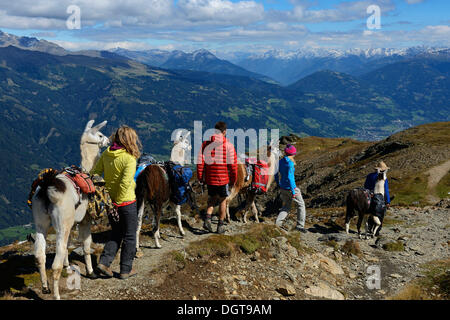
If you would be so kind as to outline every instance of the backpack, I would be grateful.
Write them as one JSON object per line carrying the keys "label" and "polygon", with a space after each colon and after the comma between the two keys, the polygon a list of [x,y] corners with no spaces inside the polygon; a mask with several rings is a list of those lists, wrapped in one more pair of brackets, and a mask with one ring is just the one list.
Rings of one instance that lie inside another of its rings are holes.
{"label": "backpack", "polygon": [[372,199],[370,208],[372,214],[382,219],[384,216],[386,208],[384,196],[380,193],[377,193],[376,195],[375,193]]}
{"label": "backpack", "polygon": [[267,192],[267,186],[269,178],[269,167],[268,163],[262,160],[257,160],[250,158],[246,158],[246,164],[252,166],[253,170],[253,177],[251,185],[251,189],[257,194],[262,194]]}
{"label": "backpack", "polygon": [[135,183],[137,180],[137,178],[144,169],[149,165],[157,163],[157,161],[149,154],[145,153],[138,159],[137,164],[136,172],[134,177]]}
{"label": "backpack", "polygon": [[95,220],[101,218],[105,216],[110,215],[115,211],[115,207],[105,186],[105,182],[103,178],[96,174],[91,178],[95,186],[95,193],[90,195],[87,208],[87,213]]}
{"label": "backpack", "polygon": [[166,161],[164,165],[169,178],[169,183],[171,190],[171,201],[178,205],[184,204],[188,200],[190,188],[189,181],[193,175],[192,169],[188,167],[184,167],[178,164],[171,161]]}

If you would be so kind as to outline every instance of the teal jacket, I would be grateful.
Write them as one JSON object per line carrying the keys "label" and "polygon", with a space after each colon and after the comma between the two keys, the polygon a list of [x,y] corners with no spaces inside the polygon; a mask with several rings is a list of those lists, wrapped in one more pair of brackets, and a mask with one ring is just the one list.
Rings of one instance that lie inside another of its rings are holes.
{"label": "teal jacket", "polygon": [[280,188],[287,190],[290,190],[294,195],[295,193],[296,186],[294,173],[295,171],[295,167],[293,161],[286,156],[279,160],[279,170],[277,174],[275,176],[275,180]]}

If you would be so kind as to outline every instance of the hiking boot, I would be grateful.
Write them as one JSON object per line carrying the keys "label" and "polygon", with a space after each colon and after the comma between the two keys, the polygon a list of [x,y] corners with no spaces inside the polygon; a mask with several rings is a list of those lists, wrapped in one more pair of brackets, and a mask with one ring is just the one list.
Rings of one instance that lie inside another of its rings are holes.
{"label": "hiking boot", "polygon": [[137,275],[137,271],[134,269],[133,269],[128,273],[122,273],[119,275],[120,279],[124,280]]}
{"label": "hiking boot", "polygon": [[111,278],[113,277],[113,273],[110,268],[102,264],[98,264],[97,267],[98,270],[101,275]]}
{"label": "hiking boot", "polygon": [[211,232],[212,234],[213,230],[211,224],[211,218],[206,218],[204,222],[203,228],[209,232]]}
{"label": "hiking boot", "polygon": [[308,231],[304,228],[300,227],[296,227],[296,230],[303,233],[307,233]]}
{"label": "hiking boot", "polygon": [[219,221],[217,229],[217,233],[220,234],[226,233],[225,232],[225,228],[223,222]]}

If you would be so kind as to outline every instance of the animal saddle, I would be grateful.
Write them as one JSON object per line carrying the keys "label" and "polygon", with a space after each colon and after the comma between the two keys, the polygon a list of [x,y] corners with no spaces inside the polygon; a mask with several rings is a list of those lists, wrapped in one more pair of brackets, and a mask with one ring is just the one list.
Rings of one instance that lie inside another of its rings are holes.
{"label": "animal saddle", "polygon": [[371,204],[371,199],[373,195],[372,193],[369,189],[361,188],[359,189],[362,190],[365,196],[368,207],[370,208]]}
{"label": "animal saddle", "polygon": [[82,169],[76,166],[72,165],[61,170],[57,170],[52,168],[48,168],[41,170],[37,178],[33,182],[31,186],[31,190],[27,199],[27,203],[30,208],[32,207],[32,202],[31,200],[36,191],[38,187],[42,182],[46,173],[52,172],[56,175],[57,174],[63,174],[67,176],[70,180],[74,186],[78,193],[92,194],[95,193],[95,187],[93,183],[88,174],[82,171]]}
{"label": "animal saddle", "polygon": [[95,186],[88,173],[83,172],[82,169],[74,165],[72,165],[72,166],[64,168],[62,172],[62,174],[66,175],[79,189],[80,193],[90,194],[95,193]]}
{"label": "animal saddle", "polygon": [[267,192],[267,186],[269,178],[269,166],[267,162],[262,160],[257,160],[256,158],[246,157],[245,161],[247,172],[247,176],[246,181],[248,181],[249,176],[252,176],[252,181],[250,189],[258,194],[262,194]]}

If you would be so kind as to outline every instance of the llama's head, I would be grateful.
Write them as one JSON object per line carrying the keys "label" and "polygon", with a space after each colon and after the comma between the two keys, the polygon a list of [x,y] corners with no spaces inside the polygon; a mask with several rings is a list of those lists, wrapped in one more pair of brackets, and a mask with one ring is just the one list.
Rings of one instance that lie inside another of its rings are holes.
{"label": "llama's head", "polygon": [[377,169],[378,177],[377,175],[377,180],[383,180],[383,181],[387,179],[387,173],[388,169],[383,170]]}
{"label": "llama's head", "polygon": [[176,146],[181,149],[185,151],[187,151],[191,150],[191,145],[189,137],[190,135],[190,131],[187,131],[187,133],[183,134],[183,130],[178,130],[176,133],[174,141],[174,147]]}
{"label": "llama's head", "polygon": [[171,161],[177,162],[181,164],[189,163],[191,155],[189,151],[191,150],[190,131],[184,130],[178,130],[172,134],[172,139],[174,142],[171,154]]}
{"label": "llama's head", "polygon": [[278,160],[280,156],[279,143],[274,139],[273,138],[268,146],[268,157],[273,157],[277,160]]}
{"label": "llama's head", "polygon": [[81,138],[81,145],[86,144],[91,144],[96,145],[100,148],[106,147],[110,143],[109,139],[105,135],[100,132],[100,129],[104,127],[107,123],[107,121],[104,121],[97,125],[93,127],[94,121],[95,120],[90,120],[86,125],[83,134]]}

